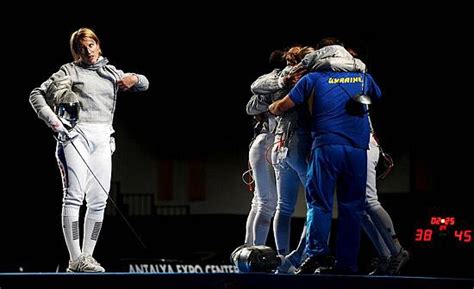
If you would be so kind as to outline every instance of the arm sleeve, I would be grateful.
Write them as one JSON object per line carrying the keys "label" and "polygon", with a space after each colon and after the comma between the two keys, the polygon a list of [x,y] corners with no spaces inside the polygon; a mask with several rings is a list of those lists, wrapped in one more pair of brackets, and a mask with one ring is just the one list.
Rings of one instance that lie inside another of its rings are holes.
{"label": "arm sleeve", "polygon": [[322,59],[332,57],[337,57],[348,58],[352,59],[352,55],[343,47],[339,45],[329,45],[331,46],[326,46],[319,49],[306,55],[301,62],[301,63],[304,67],[312,69],[316,62],[321,60]]}
{"label": "arm sleeve", "polygon": [[146,76],[136,73],[126,73],[112,65],[108,65],[117,75],[118,76],[118,80],[122,79],[124,76],[129,75],[133,75],[137,76],[138,80],[138,82],[130,89],[133,91],[146,91],[149,87],[149,82]]}
{"label": "arm sleeve", "polygon": [[282,88],[282,82],[283,81],[279,80],[281,71],[278,69],[274,69],[271,73],[265,74],[261,76],[251,84],[251,89],[252,93],[257,94],[265,94],[272,93]]}
{"label": "arm sleeve", "polygon": [[268,95],[260,95],[254,94],[250,99],[246,106],[246,111],[248,115],[257,115],[263,112],[267,112],[268,111],[268,107],[271,103],[272,101],[270,96]]}
{"label": "arm sleeve", "polygon": [[136,76],[137,76],[138,80],[138,81],[133,88],[134,91],[146,91],[149,87],[149,83],[148,79],[144,75],[135,73],[131,73]]}
{"label": "arm sleeve", "polygon": [[359,59],[355,58],[343,47],[339,45],[330,45],[322,48],[306,55],[299,65],[303,65],[303,66],[308,68],[312,71],[321,70],[327,70],[347,72],[364,72],[366,69],[366,65]]}
{"label": "arm sleeve", "polygon": [[288,94],[289,98],[296,104],[300,104],[306,100],[310,95],[311,90],[310,86],[311,84],[307,74],[301,78],[291,90]]}
{"label": "arm sleeve", "polygon": [[381,89],[370,74],[366,74],[368,85],[368,89],[367,93],[373,101],[378,101],[381,99],[382,95]]}
{"label": "arm sleeve", "polygon": [[313,66],[312,70],[330,70],[338,72],[364,72],[367,66],[359,59],[355,58],[329,57],[331,58],[326,58],[315,62]]}
{"label": "arm sleeve", "polygon": [[50,127],[59,120],[56,115],[51,108],[54,106],[54,96],[55,94],[52,89],[51,86],[63,81],[64,79],[68,79],[68,72],[63,65],[59,71],[55,73],[38,87],[32,90],[29,97],[29,101],[33,109],[37,114],[37,116],[41,119]]}

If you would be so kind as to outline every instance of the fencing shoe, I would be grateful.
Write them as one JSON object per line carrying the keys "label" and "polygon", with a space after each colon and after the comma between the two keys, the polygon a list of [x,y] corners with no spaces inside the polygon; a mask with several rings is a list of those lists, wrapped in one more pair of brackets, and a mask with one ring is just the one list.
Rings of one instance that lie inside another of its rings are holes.
{"label": "fencing shoe", "polygon": [[328,270],[334,267],[335,263],[335,260],[333,256],[325,255],[320,255],[318,256],[313,256],[307,257],[300,267],[296,270],[295,274],[299,275],[300,274],[312,274],[319,273],[319,270],[323,269],[327,269]]}
{"label": "fencing shoe", "polygon": [[367,275],[373,276],[377,276],[388,275],[388,273],[390,257],[385,257],[387,258],[376,258],[373,262],[372,260],[373,267],[374,269]]}
{"label": "fencing shoe", "polygon": [[69,260],[69,265],[67,269],[65,270],[68,272],[91,272],[89,273],[98,272],[105,272],[105,270],[92,256],[88,255],[89,256],[80,255],[78,259],[70,261]]}
{"label": "fencing shoe", "polygon": [[387,276],[388,275],[397,275],[400,273],[400,269],[404,266],[409,259],[409,255],[408,251],[407,251],[402,248],[398,254],[390,257]]}

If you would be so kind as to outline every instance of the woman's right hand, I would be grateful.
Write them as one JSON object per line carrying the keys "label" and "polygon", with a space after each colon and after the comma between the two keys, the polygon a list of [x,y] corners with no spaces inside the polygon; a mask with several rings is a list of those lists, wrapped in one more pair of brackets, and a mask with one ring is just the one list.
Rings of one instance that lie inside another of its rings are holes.
{"label": "woman's right hand", "polygon": [[68,134],[68,130],[65,127],[61,122],[62,121],[56,120],[58,121],[54,121],[51,125],[52,130],[56,133],[63,133]]}

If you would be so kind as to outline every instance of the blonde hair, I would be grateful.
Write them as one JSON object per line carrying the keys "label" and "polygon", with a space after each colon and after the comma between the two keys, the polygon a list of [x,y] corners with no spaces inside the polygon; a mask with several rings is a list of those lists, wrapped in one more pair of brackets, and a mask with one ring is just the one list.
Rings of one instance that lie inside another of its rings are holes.
{"label": "blonde hair", "polygon": [[304,57],[307,54],[316,50],[312,47],[308,46],[300,47],[302,46],[293,46],[285,52],[284,57],[285,60],[291,65],[295,65],[299,63]]}
{"label": "blonde hair", "polygon": [[100,48],[100,41],[99,39],[93,30],[89,28],[81,28],[71,34],[70,41],[70,48],[74,61],[79,61],[81,57],[80,56],[80,41],[84,39],[85,38],[90,38],[94,40],[97,44],[99,47],[99,55],[102,55],[102,52]]}
{"label": "blonde hair", "polygon": [[293,46],[286,51],[284,55],[284,59],[286,60],[288,64],[292,65],[296,65],[299,62],[298,57],[299,59],[298,54],[299,54],[301,50],[301,46]]}
{"label": "blonde hair", "polygon": [[297,61],[299,62],[308,54],[315,51],[315,49],[313,47],[309,46],[304,46],[306,47],[302,47],[299,52],[298,55],[299,60]]}

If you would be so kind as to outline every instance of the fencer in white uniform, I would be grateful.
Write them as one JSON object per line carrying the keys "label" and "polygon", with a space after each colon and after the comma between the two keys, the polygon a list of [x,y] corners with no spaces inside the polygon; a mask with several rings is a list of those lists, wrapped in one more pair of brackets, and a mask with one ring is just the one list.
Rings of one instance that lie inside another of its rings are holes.
{"label": "fencer in white uniform", "polygon": [[[148,89],[149,83],[145,76],[133,73],[125,73],[111,65],[102,54],[99,38],[90,28],[82,28],[71,34],[70,46],[74,61],[61,66],[59,70],[31,92],[29,100],[39,118],[60,135],[57,145],[56,156],[63,181],[62,223],[63,231],[70,258],[67,272],[104,272],[104,268],[92,257],[102,224],[110,187],[112,166],[111,157],[115,147],[112,135],[114,131],[112,126],[118,90],[144,91]],[[61,120],[55,112],[60,108],[70,104],[76,102],[75,108],[80,108],[74,120],[66,119]],[[82,246],[80,245],[79,212],[85,198],[87,207],[82,238]]]}

